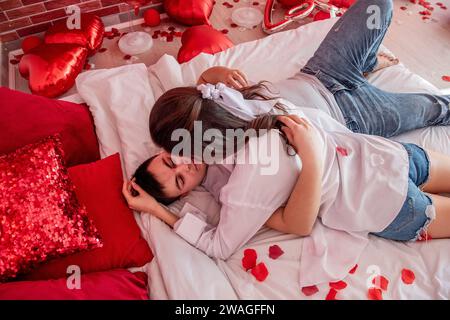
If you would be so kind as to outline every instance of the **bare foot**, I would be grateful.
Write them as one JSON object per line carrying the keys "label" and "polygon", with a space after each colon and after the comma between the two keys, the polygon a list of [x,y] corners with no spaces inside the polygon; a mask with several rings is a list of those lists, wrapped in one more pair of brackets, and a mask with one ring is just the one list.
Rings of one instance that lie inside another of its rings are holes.
{"label": "bare foot", "polygon": [[399,63],[399,59],[395,58],[393,55],[383,52],[381,52],[377,54],[377,63],[374,69],[370,72],[365,72],[364,74],[365,78],[369,73],[373,73],[380,70],[390,66],[395,65]]}

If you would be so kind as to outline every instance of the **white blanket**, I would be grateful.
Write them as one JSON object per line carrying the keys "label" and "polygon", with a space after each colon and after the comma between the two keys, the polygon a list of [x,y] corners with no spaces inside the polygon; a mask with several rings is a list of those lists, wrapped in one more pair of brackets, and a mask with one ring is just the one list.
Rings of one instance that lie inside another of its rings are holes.
{"label": "white blanket", "polygon": [[[263,39],[242,44],[214,56],[203,54],[180,66],[173,57],[165,55],[154,65],[147,69],[141,64],[107,70],[96,70],[81,74],[77,80],[77,89],[92,111],[103,157],[115,152],[121,152],[126,176],[130,176],[135,167],[158,149],[150,141],[148,130],[148,115],[154,102],[164,91],[177,86],[194,85],[201,72],[215,64],[241,69],[252,81],[267,80],[275,82],[294,75],[312,55],[334,22],[332,19],[305,25],[297,29],[279,33]],[[298,272],[302,239],[292,235],[287,235],[263,228],[242,248],[226,261],[214,261],[181,239],[159,220],[143,213],[138,222],[155,255],[154,260],[145,268],[149,275],[150,296],[155,299],[324,299],[329,289],[327,284],[319,286],[319,292],[307,298],[301,291]],[[396,243],[372,237],[371,242],[362,256],[356,272],[344,279],[349,286],[337,294],[338,299],[365,299],[372,279],[378,272],[390,280],[388,289],[384,294],[384,299],[431,298],[450,298],[450,240],[434,240],[427,243],[408,244]],[[439,93],[437,89],[423,79],[413,74],[400,64],[371,75],[369,80],[375,85],[383,89],[400,92],[426,92]],[[422,129],[397,137],[399,141],[412,142],[450,154],[450,127]],[[241,263],[244,248],[254,248],[258,253],[258,262],[265,262],[270,274],[264,282],[258,282],[250,273],[243,270]],[[200,190],[191,194],[187,200],[203,210],[220,210],[208,193]],[[401,279],[402,268],[412,269],[417,279],[410,285],[404,284]],[[269,246],[278,244],[285,253],[275,261],[268,256]],[[178,201],[172,209],[177,212],[182,204]]]}

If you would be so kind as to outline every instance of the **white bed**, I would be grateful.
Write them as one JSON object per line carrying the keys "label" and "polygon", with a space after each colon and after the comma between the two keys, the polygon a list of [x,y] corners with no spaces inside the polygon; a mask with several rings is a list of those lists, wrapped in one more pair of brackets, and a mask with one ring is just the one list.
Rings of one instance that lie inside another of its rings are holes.
{"label": "white bed", "polygon": [[[267,80],[276,82],[294,75],[312,55],[334,22],[332,19],[306,25],[294,30],[279,33],[263,39],[242,44],[214,56],[203,54],[180,66],[173,57],[166,55],[147,69],[144,64],[139,64],[105,70],[96,70],[81,74],[77,80],[78,93],[90,107],[94,119],[103,157],[116,152],[121,152],[126,176],[130,176],[138,164],[158,150],[150,140],[148,129],[148,115],[154,102],[164,91],[177,86],[194,85],[201,72],[214,65],[223,65],[243,70],[252,81]],[[152,299],[324,299],[330,289],[327,283],[318,285],[319,292],[309,297],[302,294],[299,282],[299,263],[302,239],[296,236],[283,234],[266,228],[261,229],[249,242],[226,261],[211,259],[176,235],[169,227],[159,220],[147,214],[136,215],[137,220],[155,255],[153,261],[142,268],[149,274],[150,295]],[[383,293],[383,299],[450,299],[450,240],[432,240],[427,243],[405,244],[392,242],[373,237],[362,255],[355,273],[349,275],[344,279],[349,286],[337,293],[336,299],[367,299],[367,291],[374,276],[379,273],[390,280],[388,290]],[[400,64],[371,75],[370,82],[383,89],[400,92],[425,92],[440,93],[435,87]],[[450,126],[418,130],[396,138],[401,141],[412,142],[450,154]],[[258,262],[265,262],[270,274],[265,281],[259,282],[242,268],[241,261],[245,248],[254,248],[258,254]],[[216,222],[219,207],[206,191],[199,190],[194,192],[186,199],[201,209],[216,213]],[[402,268],[412,269],[417,279],[410,285],[404,284],[401,279]],[[268,247],[276,243],[285,253],[275,261],[268,257]],[[181,208],[182,203],[178,202],[171,207],[175,212]]]}

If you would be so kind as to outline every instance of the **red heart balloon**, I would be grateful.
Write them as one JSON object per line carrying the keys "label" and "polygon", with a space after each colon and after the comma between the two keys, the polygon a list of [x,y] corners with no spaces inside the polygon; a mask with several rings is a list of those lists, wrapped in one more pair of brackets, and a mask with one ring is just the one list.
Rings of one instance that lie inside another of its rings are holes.
{"label": "red heart balloon", "polygon": [[100,47],[102,43],[105,30],[104,29],[104,25],[101,19],[97,16],[92,14],[85,13],[81,15],[81,22],[80,29],[69,29],[67,25],[67,21],[65,20],[58,22],[47,30],[44,41],[48,44],[76,44],[85,47],[89,50],[89,55],[94,54]]}
{"label": "red heart balloon", "polygon": [[210,25],[209,18],[213,9],[214,4],[214,0],[164,0],[164,6],[165,10],[168,16],[180,23],[191,26],[196,25],[201,25],[205,24]]}
{"label": "red heart balloon", "polygon": [[221,32],[207,25],[203,25],[201,26],[197,26],[191,27],[184,31],[181,40],[182,45],[178,53],[177,59],[179,63],[187,62],[202,52],[212,54],[225,50],[234,46],[230,39]]}
{"label": "red heart balloon", "polygon": [[19,66],[19,71],[21,75],[29,80],[29,87],[32,93],[52,98],[61,95],[72,87],[75,81],[76,76],[80,73],[86,61],[88,51],[86,48],[72,44],[43,44],[33,49],[22,57]]}

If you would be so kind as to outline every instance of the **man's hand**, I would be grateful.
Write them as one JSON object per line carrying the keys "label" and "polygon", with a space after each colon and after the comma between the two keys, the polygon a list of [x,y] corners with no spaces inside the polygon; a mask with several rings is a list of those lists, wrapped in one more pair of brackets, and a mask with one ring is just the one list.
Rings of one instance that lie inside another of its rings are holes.
{"label": "man's hand", "polygon": [[220,66],[216,66],[208,69],[202,73],[199,80],[197,84],[209,83],[214,85],[221,82],[228,86],[233,88],[238,89],[248,86],[248,82],[246,77],[244,73],[239,70]]}
{"label": "man's hand", "polygon": [[[153,197],[146,192],[138,185],[133,181],[128,181],[130,182],[125,181],[123,185],[122,192],[127,202],[129,207],[133,210],[154,214],[157,210],[160,205],[159,204],[154,197]],[[138,194],[134,197],[132,193],[133,188]]]}

